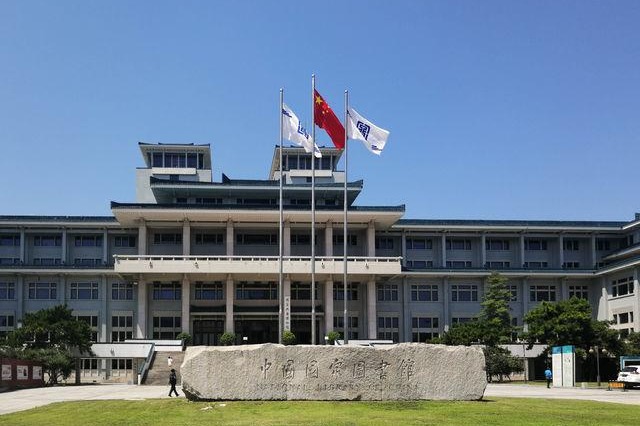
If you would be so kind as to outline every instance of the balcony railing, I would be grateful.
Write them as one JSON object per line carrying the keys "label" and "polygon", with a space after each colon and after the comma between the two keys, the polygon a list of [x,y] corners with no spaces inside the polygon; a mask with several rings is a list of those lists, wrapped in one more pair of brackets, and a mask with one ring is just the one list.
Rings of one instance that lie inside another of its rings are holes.
{"label": "balcony railing", "polygon": [[[116,272],[121,273],[244,273],[277,274],[279,270],[279,256],[193,256],[151,255],[139,256],[117,255],[114,258]],[[347,272],[351,275],[400,274],[401,270],[401,257],[348,257]],[[288,256],[283,258],[283,272],[289,274],[306,274],[311,272],[311,256]],[[315,274],[342,274],[344,257],[315,257]]]}

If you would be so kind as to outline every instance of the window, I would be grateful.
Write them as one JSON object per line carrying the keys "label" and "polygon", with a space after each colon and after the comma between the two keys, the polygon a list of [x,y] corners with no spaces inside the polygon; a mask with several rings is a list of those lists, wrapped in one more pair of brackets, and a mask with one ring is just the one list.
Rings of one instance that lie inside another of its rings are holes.
{"label": "window", "polygon": [[[333,245],[342,245],[344,244],[344,240],[343,235],[335,235],[334,233],[333,238]],[[348,234],[348,245],[351,246],[357,246],[357,235],[353,234]]]}
{"label": "window", "polygon": [[614,315],[614,321],[616,321],[616,324],[624,324],[633,323],[633,313],[632,311],[630,312],[620,313],[616,315]]}
{"label": "window", "polygon": [[579,269],[580,267],[580,262],[575,261],[571,261],[569,262],[565,262],[564,264],[564,268],[567,269]]}
{"label": "window", "polygon": [[454,269],[459,268],[471,268],[472,266],[472,262],[470,261],[447,261],[446,263],[446,267]]}
{"label": "window", "polygon": [[219,245],[223,244],[224,240],[222,233],[196,233],[195,238],[195,245]]}
{"label": "window", "polygon": [[114,376],[127,375],[132,373],[132,368],[133,364],[132,359],[123,359],[117,358],[115,359],[111,359],[111,375]]}
{"label": "window", "polygon": [[498,239],[486,239],[485,242],[485,246],[486,250],[491,251],[508,251],[510,248],[510,243],[508,240]]}
{"label": "window", "polygon": [[181,285],[176,281],[169,283],[153,282],[153,300],[181,300]]}
{"label": "window", "polygon": [[111,294],[112,296],[112,300],[133,300],[133,283],[112,283],[112,290]]}
{"label": "window", "polygon": [[478,285],[451,285],[452,297],[451,301],[458,302],[474,302],[478,301]]}
{"label": "window", "polygon": [[392,250],[394,247],[394,241],[392,237],[376,237],[375,242],[375,248],[378,250]]}
{"label": "window", "polygon": [[57,297],[57,283],[37,282],[39,283],[28,283],[28,299],[47,300],[55,300]]}
{"label": "window", "polygon": [[41,247],[50,246],[61,246],[62,242],[62,237],[60,236],[34,236],[34,246],[43,246]]}
{"label": "window", "polygon": [[610,251],[611,249],[611,244],[609,240],[597,239],[596,242],[596,247],[597,251]]}
{"label": "window", "polygon": [[579,251],[579,240],[575,239],[565,239],[563,243],[564,250],[571,251]]}
{"label": "window", "polygon": [[414,269],[420,269],[433,268],[433,261],[429,260],[430,261],[422,260],[407,260],[406,264],[407,268]]}
{"label": "window", "polygon": [[425,342],[430,340],[439,336],[439,321],[438,317],[413,316],[412,319],[412,342]]}
{"label": "window", "polygon": [[311,205],[310,204],[310,200],[308,199],[291,199],[290,201],[290,205],[307,206]]}
{"label": "window", "polygon": [[382,315],[377,317],[378,325],[377,335],[378,333],[378,339],[391,340],[396,343],[399,342],[399,317],[395,315]]}
{"label": "window", "polygon": [[447,239],[446,242],[446,249],[449,250],[471,250],[471,240],[467,239]]}
{"label": "window", "polygon": [[102,259],[98,258],[74,258],[74,265],[77,266],[98,266],[102,265],[103,261]]}
{"label": "window", "polygon": [[75,315],[76,321],[81,321],[87,323],[91,329],[91,342],[98,342],[98,334],[97,330],[98,324],[98,317],[94,315]]}
{"label": "window", "polygon": [[572,285],[570,286],[569,287],[569,298],[574,297],[584,299],[589,299],[588,286],[584,285]]}
{"label": "window", "polygon": [[556,301],[556,285],[531,285],[530,288],[530,302],[552,301],[550,302]]}
{"label": "window", "polygon": [[20,264],[20,260],[19,258],[5,257],[0,257],[0,265],[18,265]]}
{"label": "window", "polygon": [[547,250],[547,240],[528,239],[526,240],[525,241],[525,250],[530,251],[543,251]]}
{"label": "window", "polygon": [[518,300],[518,286],[516,285],[510,284],[505,287],[510,291],[511,294],[510,301],[514,302]]}
{"label": "window", "polygon": [[490,261],[486,263],[486,267],[489,269],[506,269],[510,268],[510,262],[508,261]]}
{"label": "window", "polygon": [[278,238],[277,234],[238,234],[236,237],[237,244],[242,245],[278,245]]}
{"label": "window", "polygon": [[[348,327],[347,331],[349,339],[359,339],[358,326],[358,316],[348,316]],[[344,326],[344,316],[333,316],[333,327],[334,331],[337,331],[343,334]]]}
{"label": "window", "polygon": [[15,299],[15,283],[11,282],[0,282],[0,300],[11,300]]}
{"label": "window", "polygon": [[629,278],[624,278],[612,281],[612,296],[615,297],[622,296],[634,293],[634,284],[633,277],[627,277]]}
{"label": "window", "polygon": [[276,205],[277,203],[275,198],[237,198],[237,204],[246,205]]}
{"label": "window", "polygon": [[182,244],[182,233],[155,233],[154,236],[154,245],[177,245]]}
{"label": "window", "polygon": [[452,325],[455,324],[461,324],[471,322],[477,320],[476,318],[472,317],[453,317],[452,320]]}
{"label": "window", "polygon": [[406,250],[432,250],[433,246],[432,240],[424,237],[406,237]]}
{"label": "window", "polygon": [[195,204],[222,204],[223,202],[222,198],[214,198],[200,197],[196,197],[195,200]]}
{"label": "window", "polygon": [[70,284],[70,299],[87,300],[91,299],[95,300],[98,299],[98,282],[77,282]]}
{"label": "window", "polygon": [[59,258],[33,258],[33,265],[38,266],[59,266],[61,263],[61,259]]}
{"label": "window", "polygon": [[541,269],[548,268],[548,262],[544,261],[535,261],[533,262],[525,262],[524,264],[524,268],[527,269]]}
{"label": "window", "polygon": [[428,302],[433,302],[438,301],[438,286],[434,284],[415,284],[411,286],[411,301]]}
{"label": "window", "polygon": [[[344,289],[343,284],[339,282],[335,282],[333,286],[333,300],[344,300]],[[351,283],[347,285],[347,296],[348,300],[358,300],[358,283]]]}
{"label": "window", "polygon": [[75,247],[98,247],[102,246],[102,236],[98,235],[92,235],[88,236],[75,236]]}
{"label": "window", "polygon": [[[311,283],[291,282],[291,296],[292,300],[311,300]],[[318,300],[318,286],[316,283],[315,290],[315,300]]]}
{"label": "window", "polygon": [[273,282],[261,283],[263,282],[239,282],[236,286],[236,299],[241,300],[276,300],[278,294],[277,283]]}
{"label": "window", "polygon": [[186,155],[183,153],[175,153],[165,152],[164,157],[164,168],[186,168]]}
{"label": "window", "polygon": [[117,247],[136,247],[136,236],[130,235],[126,235],[128,236],[116,236],[114,239],[114,246]]}
{"label": "window", "polygon": [[307,234],[293,234],[295,235],[291,235],[291,245],[310,245],[311,243],[311,236]]}
{"label": "window", "polygon": [[153,339],[175,339],[177,335],[181,332],[181,316],[153,316]]}
{"label": "window", "polygon": [[132,339],[133,335],[133,319],[132,315],[113,315],[112,318],[111,331],[112,329],[111,340],[114,342],[122,342],[128,339]]}
{"label": "window", "polygon": [[0,235],[0,246],[20,246],[20,235]]}
{"label": "window", "polygon": [[222,282],[211,282],[213,283],[195,282],[195,300],[223,300],[223,291]]}
{"label": "window", "polygon": [[0,314],[0,328],[11,328],[11,330],[14,326],[15,320],[13,315],[6,315],[2,314],[1,316]]}
{"label": "window", "polygon": [[377,301],[398,301],[398,284],[377,284]]}

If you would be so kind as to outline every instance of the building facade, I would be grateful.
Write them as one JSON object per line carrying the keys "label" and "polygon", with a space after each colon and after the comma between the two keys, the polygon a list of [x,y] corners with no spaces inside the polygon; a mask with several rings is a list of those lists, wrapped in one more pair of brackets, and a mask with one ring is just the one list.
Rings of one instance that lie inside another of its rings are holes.
{"label": "building facade", "polygon": [[[137,199],[135,203],[111,202],[112,217],[0,216],[0,337],[21,324],[24,314],[65,302],[79,319],[89,322],[95,342],[117,342],[132,338],[171,339],[183,331],[192,334],[195,344],[213,345],[223,331],[233,332],[250,343],[277,342],[279,314],[279,147],[275,151],[268,180],[212,179],[211,154],[209,145],[139,144],[145,166],[137,169]],[[573,296],[588,299],[598,319],[613,320],[622,334],[640,329],[638,278],[640,259],[640,215],[630,222],[555,221],[403,220],[404,206],[360,206],[355,203],[364,183],[348,182],[348,257],[347,326],[350,339],[391,339],[397,342],[422,342],[442,333],[455,323],[468,321],[478,314],[487,276],[494,270],[508,278],[514,325],[523,326],[523,315],[541,301],[559,301]],[[315,294],[316,334],[320,343],[329,331],[344,328],[343,255],[343,219],[344,173],[336,169],[342,151],[322,147],[323,157],[316,160]],[[311,157],[299,148],[284,148],[282,173],[284,181],[283,294],[290,303],[290,327],[301,343],[311,343]]]}

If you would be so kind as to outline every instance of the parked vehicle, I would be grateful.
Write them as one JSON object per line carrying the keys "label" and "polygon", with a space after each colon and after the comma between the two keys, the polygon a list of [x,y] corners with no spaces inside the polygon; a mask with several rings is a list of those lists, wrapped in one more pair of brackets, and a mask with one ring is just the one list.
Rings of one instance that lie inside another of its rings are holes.
{"label": "parked vehicle", "polygon": [[622,369],[618,374],[617,381],[625,383],[625,387],[640,386],[640,366],[627,366]]}

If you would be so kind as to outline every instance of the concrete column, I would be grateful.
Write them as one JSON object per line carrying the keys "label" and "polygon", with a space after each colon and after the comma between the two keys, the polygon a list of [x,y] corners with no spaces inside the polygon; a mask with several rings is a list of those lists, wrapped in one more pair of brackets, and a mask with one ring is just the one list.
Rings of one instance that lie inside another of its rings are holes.
{"label": "concrete column", "polygon": [[61,264],[65,266],[68,262],[67,255],[67,229],[63,227],[62,231],[61,254]]}
{"label": "concrete column", "polygon": [[565,268],[564,251],[564,237],[561,233],[558,238],[559,249],[558,258],[559,264],[559,268],[563,269]]}
{"label": "concrete column", "polygon": [[288,220],[284,222],[283,231],[283,256],[291,256],[291,228],[290,223]]}
{"label": "concrete column", "polygon": [[109,317],[109,309],[108,304],[109,296],[108,281],[106,276],[102,274],[100,281],[100,288],[99,292],[101,305],[101,308],[99,316],[99,335],[98,342],[109,342],[110,340],[108,333],[108,325],[110,324]]}
{"label": "concrete column", "polygon": [[26,239],[25,230],[21,228],[20,233],[20,263],[25,265],[26,261]]}
{"label": "concrete column", "polygon": [[596,238],[595,234],[592,234],[591,237],[590,241],[591,257],[591,261],[592,265],[591,267],[595,269],[597,261],[597,249],[596,251],[597,246],[596,242]]}
{"label": "concrete column", "polygon": [[138,280],[137,309],[136,337],[140,339],[147,338],[147,319],[148,315],[147,308],[148,310],[147,293],[147,284],[142,277]]}
{"label": "concrete column", "polygon": [[523,317],[528,311],[528,303],[530,295],[529,296],[528,287],[528,281],[526,277],[522,279],[522,307]]}
{"label": "concrete column", "polygon": [[229,220],[227,221],[226,234],[226,255],[229,256],[233,256],[234,254],[234,245],[235,241],[234,236],[234,226],[233,221]]}
{"label": "concrete column", "polygon": [[183,256],[189,256],[191,251],[191,232],[190,223],[188,220],[184,220],[183,224],[182,243],[183,252]]}
{"label": "concrete column", "polygon": [[486,247],[486,234],[483,233],[481,236],[481,268],[485,268],[487,264]]}
{"label": "concrete column", "polygon": [[520,266],[518,267],[522,268],[524,267],[525,259],[525,239],[523,234],[521,234],[519,240],[519,254]]}
{"label": "concrete column", "polygon": [[228,275],[226,282],[226,289],[225,293],[226,298],[225,300],[226,304],[225,325],[225,332],[234,333],[234,299],[235,295],[234,288],[234,281],[231,275]]}
{"label": "concrete column", "polygon": [[411,296],[410,287],[406,277],[403,277],[401,284],[402,287],[400,293],[402,299],[401,303],[403,315],[403,321],[402,321],[404,333],[403,341],[408,342],[412,342],[412,321],[410,307]]}
{"label": "concrete column", "polygon": [[[333,226],[332,221],[328,220],[326,224],[325,231],[325,257],[333,257]],[[329,330],[333,330],[333,324],[332,324]]]}
{"label": "concrete column", "polygon": [[333,317],[334,317],[333,294],[333,280],[327,280],[324,284],[324,295],[323,299],[324,311],[325,316],[324,318],[326,334],[327,333],[334,330]]}
{"label": "concrete column", "polygon": [[24,314],[25,292],[24,286],[25,288],[24,278],[21,274],[17,276],[16,291],[16,300],[17,304],[16,309],[16,327],[18,321],[22,321]]}
{"label": "concrete column", "polygon": [[377,319],[376,300],[377,302],[376,293],[376,284],[375,280],[371,280],[367,282],[367,319],[368,339],[377,339]]}
{"label": "concrete column", "polygon": [[446,254],[446,235],[444,232],[441,236],[441,250],[442,248],[441,256],[442,268],[446,268],[447,257]]}
{"label": "concrete column", "polygon": [[611,318],[609,312],[608,301],[609,293],[608,295],[607,281],[606,277],[601,277],[599,280],[600,291],[600,295],[599,302],[597,308],[597,320],[603,321],[604,320],[610,320]]}
{"label": "concrete column", "polygon": [[636,302],[633,311],[634,315],[634,319],[633,324],[634,330],[640,330],[640,298],[639,275],[639,268],[635,267],[633,271],[634,290],[636,299]]}
{"label": "concrete column", "polygon": [[190,295],[191,283],[187,275],[185,274],[182,280],[181,305],[181,314],[182,318],[181,319],[182,331],[186,333],[190,333]]}
{"label": "concrete column", "polygon": [[406,267],[406,255],[407,251],[406,244],[406,231],[404,230],[402,231],[401,240],[401,254],[402,258],[401,262],[403,267]]}
{"label": "concrete column", "polygon": [[103,264],[106,265],[109,263],[108,241],[108,233],[106,229],[103,232],[103,237],[102,235],[103,241],[103,248],[102,246],[103,252]]}
{"label": "concrete column", "polygon": [[442,281],[442,287],[443,313],[444,317],[442,321],[445,333],[449,330],[451,324],[450,305],[449,285],[449,281],[448,277],[444,277]]}
{"label": "concrete column", "polygon": [[138,229],[138,255],[143,256],[147,255],[147,227],[145,221],[142,219]]}
{"label": "concrete column", "polygon": [[66,282],[67,280],[65,275],[59,275],[59,280],[57,288],[58,293],[57,296],[58,300],[60,304],[65,304],[67,299],[67,291],[66,293],[67,287]]}
{"label": "concrete column", "polygon": [[559,300],[567,300],[569,297],[568,284],[566,278],[560,278],[559,281],[560,290],[561,294],[561,299]]}
{"label": "concrete column", "polygon": [[374,257],[376,256],[375,249],[375,223],[372,219],[368,224],[367,233],[367,256],[370,257]]}

